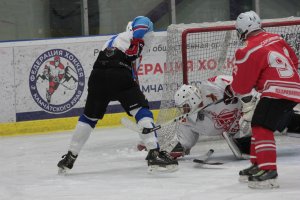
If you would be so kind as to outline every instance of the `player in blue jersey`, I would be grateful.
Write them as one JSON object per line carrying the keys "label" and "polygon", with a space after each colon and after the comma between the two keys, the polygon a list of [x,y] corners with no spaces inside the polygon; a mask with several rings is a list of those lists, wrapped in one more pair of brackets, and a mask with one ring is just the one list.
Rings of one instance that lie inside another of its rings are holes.
{"label": "player in blue jersey", "polygon": [[[106,42],[99,54],[94,64],[88,83],[88,94],[84,112],[79,118],[77,125],[73,134],[67,154],[63,155],[62,159],[58,164],[60,174],[72,169],[74,163],[80,151],[90,135],[97,122],[103,118],[107,107],[110,101],[118,100],[129,116],[134,116],[138,125],[145,128],[154,128],[153,114],[149,109],[148,102],[134,78],[133,62],[140,58],[143,50],[146,46],[151,44],[150,39],[153,32],[153,24],[149,18],[143,16],[139,16],[134,19],[125,32],[113,36]],[[165,170],[172,171],[176,170],[178,166],[178,162],[171,157],[167,152],[160,150],[157,140],[156,132],[152,132],[147,134],[140,134],[141,139],[149,150],[148,154],[146,158],[150,170]]]}

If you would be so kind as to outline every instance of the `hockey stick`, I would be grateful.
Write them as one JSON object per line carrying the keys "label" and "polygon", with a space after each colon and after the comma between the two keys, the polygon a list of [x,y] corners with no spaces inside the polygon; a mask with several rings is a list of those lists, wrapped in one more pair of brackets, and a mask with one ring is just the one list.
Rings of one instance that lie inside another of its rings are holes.
{"label": "hockey stick", "polygon": [[206,154],[204,158],[202,160],[198,159],[194,159],[193,162],[200,164],[215,165],[221,165],[224,163],[218,162],[208,162],[208,161],[211,157],[214,152],[213,148],[212,150],[211,148]]}
{"label": "hockey stick", "polygon": [[224,138],[226,142],[236,158],[239,159],[249,159],[250,157],[249,155],[242,153],[236,144],[233,140],[232,136],[230,136],[228,132],[224,131],[222,134],[222,135]]}
{"label": "hockey stick", "polygon": [[163,127],[175,122],[177,122],[188,117],[189,116],[207,108],[207,107],[218,104],[218,103],[223,102],[223,98],[221,99],[216,101],[208,104],[206,106],[196,109],[195,111],[180,115],[181,116],[176,117],[173,119],[156,126],[152,128],[146,128],[140,127],[135,123],[128,118],[127,117],[123,117],[121,120],[121,122],[126,128],[130,129],[139,133],[146,134],[150,133],[162,128]]}

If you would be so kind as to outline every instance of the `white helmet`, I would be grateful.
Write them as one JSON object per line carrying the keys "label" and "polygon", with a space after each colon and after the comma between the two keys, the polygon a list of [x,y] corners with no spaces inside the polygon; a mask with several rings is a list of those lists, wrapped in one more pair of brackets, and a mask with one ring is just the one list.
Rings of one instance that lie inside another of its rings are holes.
{"label": "white helmet", "polygon": [[242,40],[246,39],[247,35],[253,31],[261,29],[261,21],[259,16],[253,11],[247,11],[249,12],[241,13],[237,18],[236,23],[235,25],[237,33],[239,39]]}
{"label": "white helmet", "polygon": [[202,98],[200,90],[196,87],[191,85],[186,85],[184,84],[178,89],[174,96],[175,104],[177,108],[179,108],[182,113],[192,112],[196,110],[199,106],[202,101]]}

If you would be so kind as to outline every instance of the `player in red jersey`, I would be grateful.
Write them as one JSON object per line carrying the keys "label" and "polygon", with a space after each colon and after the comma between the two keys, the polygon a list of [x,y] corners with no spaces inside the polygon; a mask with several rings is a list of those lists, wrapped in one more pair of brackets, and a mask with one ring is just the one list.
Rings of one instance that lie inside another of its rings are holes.
{"label": "player in red jersey", "polygon": [[51,98],[54,93],[60,84],[60,82],[63,78],[64,77],[65,69],[64,65],[60,62],[60,58],[59,56],[55,56],[53,61],[48,62],[45,66],[43,74],[48,78],[49,82],[49,87],[46,91],[46,98],[48,103],[52,102],[51,101]]}
{"label": "player in red jersey", "polygon": [[[259,16],[253,10],[239,15],[236,21],[236,26],[237,34],[240,40],[244,41],[243,47],[238,49],[235,54],[236,59],[233,74],[233,81],[231,85],[226,88],[224,95],[224,102],[229,103],[237,95],[242,101],[242,109],[243,115],[242,120],[246,123],[251,121],[252,132],[251,151],[251,167],[240,171],[240,180],[243,178],[248,178],[248,186],[252,188],[274,188],[279,187],[277,182],[276,147],[273,131],[281,131],[286,127],[294,107],[300,102],[300,79],[297,71],[298,61],[296,54],[280,35],[265,32],[262,28]],[[255,89],[262,94],[259,102],[252,99],[251,90]]]}

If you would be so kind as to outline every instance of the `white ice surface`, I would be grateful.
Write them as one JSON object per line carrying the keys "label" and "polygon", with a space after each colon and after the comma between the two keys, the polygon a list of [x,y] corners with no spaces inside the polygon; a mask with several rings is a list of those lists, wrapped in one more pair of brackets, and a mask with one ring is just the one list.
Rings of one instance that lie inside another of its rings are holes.
{"label": "white ice surface", "polygon": [[[277,137],[278,153],[278,168],[280,188],[271,190],[257,190],[249,189],[246,184],[238,183],[238,171],[250,165],[248,160],[239,161],[235,159],[224,141],[219,141],[200,143],[192,150],[191,155],[179,161],[179,171],[167,174],[148,174],[145,160],[146,152],[138,152],[135,147],[139,140],[138,135],[124,128],[116,128],[112,129],[99,129],[94,131],[81,152],[73,168],[67,176],[58,176],[56,165],[62,155],[66,153],[70,140],[72,132],[57,133],[45,135],[6,137],[0,138],[0,200],[135,200],[245,200],[300,200],[300,138],[294,138],[285,136]],[[211,148],[215,150],[212,160],[226,162],[221,166],[210,166],[200,167],[192,162],[192,159],[201,156]]]}

